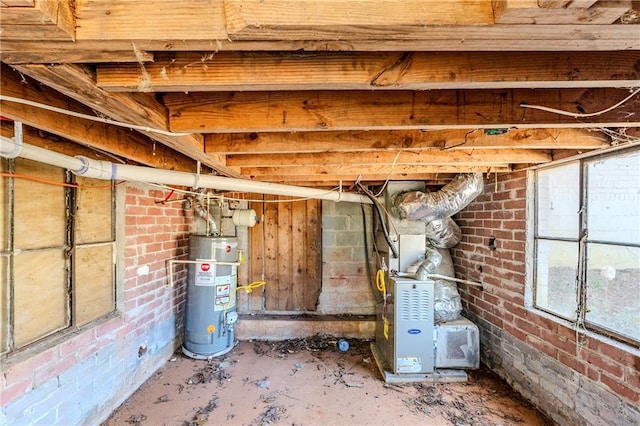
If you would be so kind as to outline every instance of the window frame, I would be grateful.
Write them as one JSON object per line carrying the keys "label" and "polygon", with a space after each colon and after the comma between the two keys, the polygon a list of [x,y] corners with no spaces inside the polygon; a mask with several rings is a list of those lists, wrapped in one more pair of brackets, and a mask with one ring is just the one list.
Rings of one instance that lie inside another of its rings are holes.
{"label": "window frame", "polygon": [[[611,329],[588,321],[587,316],[588,312],[587,303],[588,244],[596,244],[626,247],[640,248],[640,243],[617,242],[598,240],[589,240],[588,235],[588,224],[587,220],[589,200],[588,195],[589,175],[587,169],[591,163],[632,153],[640,154],[640,150],[637,146],[614,149],[607,152],[590,155],[585,155],[537,167],[532,172],[532,177],[529,181],[532,185],[532,202],[528,210],[532,215],[529,224],[533,226],[531,234],[530,246],[533,259],[530,268],[531,285],[526,299],[531,307],[554,317],[568,322],[575,326],[636,347],[640,347],[640,339],[636,339]],[[542,236],[539,233],[539,181],[538,172],[542,170],[547,170],[557,167],[564,167],[574,162],[578,162],[579,180],[577,187],[579,191],[578,234],[576,238]],[[539,240],[554,241],[561,241],[577,243],[578,249],[576,284],[576,318],[569,318],[537,304],[539,245]]]}
{"label": "window frame", "polygon": [[[6,201],[5,206],[5,222],[0,225],[6,227],[6,241],[1,242],[0,253],[6,260],[6,287],[1,290],[7,292],[6,305],[1,308],[6,312],[6,343],[0,349],[0,356],[4,359],[24,352],[34,347],[51,346],[81,330],[91,328],[100,323],[119,314],[121,290],[118,285],[119,268],[117,260],[120,256],[118,240],[120,236],[117,230],[117,207],[120,201],[118,186],[112,181],[104,181],[104,185],[110,185],[110,234],[108,241],[78,242],[75,237],[79,221],[76,214],[79,188],[68,186],[64,188],[65,221],[64,238],[64,242],[60,247],[65,251],[65,287],[67,294],[63,307],[66,317],[66,325],[20,345],[15,344],[15,303],[13,299],[15,292],[15,272],[14,259],[16,254],[14,225],[15,217],[15,180],[18,178],[6,177],[6,181],[0,183],[5,186]],[[112,259],[110,263],[112,270],[111,290],[112,294],[111,308],[105,313],[83,323],[79,323],[75,310],[77,287],[75,269],[76,250],[79,249],[111,245]],[[60,184],[77,185],[76,176],[67,170],[61,169],[64,177]],[[11,174],[15,174],[15,160],[0,159],[3,167]],[[34,251],[43,249],[28,249]],[[6,244],[6,249],[1,248]]]}

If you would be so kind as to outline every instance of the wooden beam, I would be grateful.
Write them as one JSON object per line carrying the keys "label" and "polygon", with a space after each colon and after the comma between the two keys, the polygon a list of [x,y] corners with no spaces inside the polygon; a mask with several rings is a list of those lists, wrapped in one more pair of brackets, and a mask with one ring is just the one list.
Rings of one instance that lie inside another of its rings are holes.
{"label": "wooden beam", "polygon": [[[213,54],[180,53],[172,54],[157,54],[154,63],[142,65],[136,64],[104,64],[97,67],[97,84],[104,89],[114,92],[149,90],[163,92],[293,90],[341,90],[404,89],[408,90],[451,89],[552,88],[585,87],[623,87],[636,85],[640,79],[637,69],[638,56],[635,52],[579,53],[503,52],[498,56],[485,52],[335,52],[331,53],[315,52],[220,52]],[[496,62],[500,63],[500,72],[496,73]]]}
{"label": "wooden beam", "polygon": [[172,130],[210,133],[273,132],[330,130],[407,130],[412,129],[433,130],[491,128],[565,128],[632,127],[640,126],[640,97],[636,96],[615,110],[592,117],[580,119],[543,111],[522,108],[520,104],[540,105],[573,112],[596,112],[617,103],[629,95],[628,89],[592,89],[542,90],[518,89],[494,90],[437,90],[416,92],[402,91],[381,92],[377,91],[251,92],[168,94],[163,98],[170,111],[170,126]]}
{"label": "wooden beam", "polygon": [[591,6],[584,2],[580,8],[578,3],[573,7],[564,8],[566,2],[539,2],[539,0],[498,0],[493,1],[495,13],[495,22],[499,24],[599,24],[612,24],[633,7],[631,0],[617,1],[600,1]]}
{"label": "wooden beam", "polygon": [[342,2],[327,0],[224,0],[224,10],[228,35],[231,40],[253,39],[294,40],[331,39],[338,37],[349,39],[393,38],[427,26],[452,25],[493,25],[493,10],[489,1],[458,0],[459,1],[435,0],[426,3],[422,0],[406,0],[401,2],[369,0],[354,0]]}
{"label": "wooden beam", "polygon": [[61,40],[75,40],[75,33],[74,0],[37,0],[30,2],[5,2],[6,8],[3,8],[0,14],[0,25],[3,39],[18,39],[27,40],[38,39]]}
{"label": "wooden beam", "polygon": [[[45,84],[63,94],[115,120],[131,124],[146,126],[162,130],[167,128],[166,115],[166,109],[150,94],[111,94],[96,86],[94,73],[86,66],[66,64],[59,65],[15,65],[15,69]],[[207,155],[204,151],[202,135],[175,136],[143,131],[142,133],[157,141],[222,173],[239,177],[236,173],[224,165],[224,158]]]}
{"label": "wooden beam", "polygon": [[[129,159],[137,163],[165,169],[196,172],[195,161],[161,144],[155,144],[153,140],[137,132],[123,128],[81,119],[35,107],[12,102],[0,102],[3,116],[86,146]],[[3,95],[40,103],[89,115],[94,114],[89,108],[45,86],[41,85],[2,64],[0,82]]]}
{"label": "wooden beam", "polygon": [[77,6],[77,15],[78,25],[77,33],[78,39],[106,40],[162,40],[169,44],[175,41],[189,39],[209,39],[209,50],[215,50],[215,40],[219,39],[226,40],[227,36],[225,27],[222,0],[190,0],[187,5],[184,1],[168,0],[130,0],[124,1],[80,0]]}
{"label": "wooden beam", "polygon": [[[134,52],[133,45],[139,52],[163,52],[182,51],[203,52],[236,51],[364,51],[375,52],[424,51],[464,52],[473,51],[497,52],[508,51],[564,51],[607,51],[640,50],[640,25],[539,25],[441,26],[415,28],[410,34],[398,34],[393,37],[381,36],[376,39],[363,40],[337,35],[331,38],[302,40],[263,40],[258,38],[250,40],[231,41],[226,38],[190,38],[190,33],[186,32],[177,38],[162,37],[155,39],[139,38],[135,23],[131,23],[120,31],[128,33],[129,38],[119,39],[85,38],[78,36],[75,42],[52,40],[36,35],[27,40],[13,40],[3,33],[2,52],[13,57],[15,62],[59,63],[64,61],[65,55],[82,56],[99,59],[99,51]],[[19,55],[24,52],[27,57],[39,54],[43,57],[36,61],[21,60]]]}
{"label": "wooden beam", "polygon": [[397,165],[386,164],[382,165],[352,165],[330,166],[256,167],[241,167],[242,174],[252,179],[273,182],[284,182],[292,180],[301,181],[340,181],[353,181],[359,178],[364,181],[389,179],[394,180],[422,180],[426,175],[433,176],[438,176],[444,179],[450,178],[457,173],[478,172],[486,173],[493,172],[503,172],[510,171],[511,167],[506,164],[500,164],[488,166],[451,164],[445,165]]}
{"label": "wooden beam", "polygon": [[516,163],[543,163],[549,161],[551,157],[548,151],[542,150],[515,149],[509,150],[480,150],[468,149],[450,150],[430,149],[432,150],[408,151],[401,151],[397,153],[387,151],[375,152],[363,152],[356,155],[345,155],[341,153],[301,154],[292,154],[286,155],[278,154],[236,155],[227,156],[228,166],[245,167],[269,167],[278,166],[283,168],[301,166],[307,167],[314,166],[340,166],[353,165],[357,166],[370,165],[376,166],[385,165],[388,170],[394,165],[462,165],[481,166],[502,165]]}
{"label": "wooden beam", "polygon": [[[297,176],[276,176],[275,179],[269,176],[263,176],[257,177],[253,180],[262,182],[283,183],[288,185],[314,187],[324,187],[328,189],[333,189],[341,187],[346,191],[350,191],[355,186],[355,182],[360,178],[359,182],[365,185],[383,185],[389,175],[379,176],[374,175],[358,176],[351,176],[302,176],[299,180]],[[429,173],[421,174],[418,173],[410,175],[399,175],[389,180],[417,180],[424,181],[428,185],[444,185],[451,181],[456,175],[455,173],[447,174],[437,174]]]}
{"label": "wooden beam", "polygon": [[24,51],[14,52],[0,51],[0,60],[5,63],[10,64],[39,64],[62,63],[91,63],[114,62],[120,63],[135,62],[146,62],[153,61],[153,54],[145,51],[136,51],[132,50],[126,51],[112,51],[99,49],[97,50],[71,50],[40,52],[42,51]]}
{"label": "wooden beam", "polygon": [[484,131],[446,130],[425,132],[417,130],[393,131],[366,131],[275,133],[205,134],[205,153],[227,154],[292,153],[348,152],[391,150],[415,150],[436,148],[459,149],[510,149],[515,148],[538,149],[558,149],[563,148],[586,149],[595,149],[609,146],[609,138],[599,132],[577,129],[530,129],[513,130],[504,133]]}

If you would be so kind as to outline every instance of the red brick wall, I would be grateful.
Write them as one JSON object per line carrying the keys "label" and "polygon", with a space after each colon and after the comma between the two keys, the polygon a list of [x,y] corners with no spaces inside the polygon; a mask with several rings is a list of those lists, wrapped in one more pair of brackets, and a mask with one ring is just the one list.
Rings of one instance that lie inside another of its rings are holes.
{"label": "red brick wall", "polygon": [[[489,348],[482,353],[486,363],[492,364],[491,356],[499,357],[501,335],[505,332],[510,336],[574,371],[590,379],[613,393],[634,404],[640,403],[640,354],[637,350],[591,335],[579,334],[576,343],[576,330],[569,324],[554,320],[525,306],[525,295],[526,193],[527,177],[525,171],[499,175],[496,182],[495,174],[485,178],[485,192],[454,218],[461,228],[463,236],[461,242],[452,252],[456,266],[456,272],[459,277],[481,281],[484,285],[483,289],[463,285],[459,286],[465,311],[472,319],[476,319],[485,335],[492,334],[485,342]],[[489,247],[490,238],[495,238],[495,251]]]}

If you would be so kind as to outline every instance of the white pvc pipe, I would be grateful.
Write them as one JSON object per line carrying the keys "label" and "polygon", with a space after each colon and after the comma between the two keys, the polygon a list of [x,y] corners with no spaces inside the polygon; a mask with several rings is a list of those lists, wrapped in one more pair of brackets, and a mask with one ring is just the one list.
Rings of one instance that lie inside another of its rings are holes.
{"label": "white pvc pipe", "polygon": [[[81,156],[73,157],[57,153],[31,145],[23,144],[21,157],[67,169],[77,175],[104,180],[129,180],[148,183],[156,183],[196,188],[208,188],[220,190],[288,196],[296,197],[371,204],[371,200],[361,194],[337,192],[339,191],[294,186],[217,176],[205,175],[145,167],[117,164],[106,161],[96,160]],[[0,156],[4,156],[5,143],[15,149],[16,143],[10,138],[2,137],[2,150]]]}

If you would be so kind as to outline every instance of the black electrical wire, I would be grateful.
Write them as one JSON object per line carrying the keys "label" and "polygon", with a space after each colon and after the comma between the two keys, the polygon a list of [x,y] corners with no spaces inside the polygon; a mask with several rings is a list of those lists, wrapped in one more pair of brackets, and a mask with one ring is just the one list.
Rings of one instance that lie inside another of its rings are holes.
{"label": "black electrical wire", "polygon": [[370,198],[375,208],[383,233],[388,245],[392,252],[393,258],[398,258],[398,253],[393,243],[390,238],[385,222],[380,205],[378,201],[372,193],[365,188],[358,182],[356,184],[359,189],[369,198]]}
{"label": "black electrical wire", "polygon": [[360,203],[362,213],[363,225],[365,260],[369,283],[372,289],[375,298],[378,303],[382,302],[382,299],[378,296],[380,296],[378,291],[377,293],[375,284],[370,261],[368,240],[367,236],[368,232],[365,207],[363,203]]}

